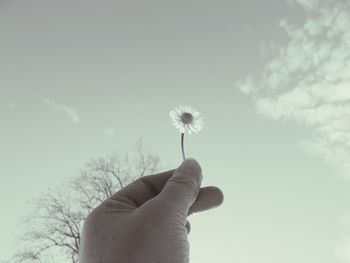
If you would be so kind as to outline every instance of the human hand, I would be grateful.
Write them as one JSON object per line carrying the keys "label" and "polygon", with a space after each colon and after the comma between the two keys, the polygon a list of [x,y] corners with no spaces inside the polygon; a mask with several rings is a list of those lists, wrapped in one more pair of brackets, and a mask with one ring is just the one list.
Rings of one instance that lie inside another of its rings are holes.
{"label": "human hand", "polygon": [[188,234],[190,227],[186,217],[193,213],[203,211],[220,205],[223,200],[223,193],[216,187],[208,187],[200,188],[202,177],[201,166],[193,159],[186,159],[176,170],[172,170],[161,173],[140,178],[119,191],[105,201],[93,211],[86,220],[83,228],[80,249],[80,263],[189,263],[189,249]]}

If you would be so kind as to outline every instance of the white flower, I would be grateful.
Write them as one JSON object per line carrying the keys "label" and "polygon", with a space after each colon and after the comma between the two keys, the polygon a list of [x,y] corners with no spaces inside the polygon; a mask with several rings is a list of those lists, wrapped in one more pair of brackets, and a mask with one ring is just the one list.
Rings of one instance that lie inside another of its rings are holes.
{"label": "white flower", "polygon": [[185,133],[187,131],[191,136],[192,132],[197,133],[202,129],[204,124],[203,119],[203,118],[199,112],[189,106],[180,106],[169,112],[169,114],[175,127],[178,128],[181,133]]}

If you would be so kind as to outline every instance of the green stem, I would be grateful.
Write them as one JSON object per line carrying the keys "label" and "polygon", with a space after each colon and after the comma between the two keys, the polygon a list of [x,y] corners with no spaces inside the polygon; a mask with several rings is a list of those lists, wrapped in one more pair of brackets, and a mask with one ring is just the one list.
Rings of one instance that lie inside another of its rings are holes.
{"label": "green stem", "polygon": [[185,160],[186,159],[184,149],[184,133],[182,133],[181,136],[181,145],[183,160]]}

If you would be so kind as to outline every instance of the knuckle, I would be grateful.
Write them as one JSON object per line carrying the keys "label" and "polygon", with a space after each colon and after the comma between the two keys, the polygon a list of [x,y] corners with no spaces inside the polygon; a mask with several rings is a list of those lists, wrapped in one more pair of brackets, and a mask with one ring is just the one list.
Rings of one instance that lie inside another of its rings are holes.
{"label": "knuckle", "polygon": [[177,185],[183,189],[187,190],[185,191],[191,194],[197,195],[199,190],[199,184],[194,180],[190,178],[186,177],[177,177],[175,176],[171,178],[168,181],[169,184],[173,184]]}

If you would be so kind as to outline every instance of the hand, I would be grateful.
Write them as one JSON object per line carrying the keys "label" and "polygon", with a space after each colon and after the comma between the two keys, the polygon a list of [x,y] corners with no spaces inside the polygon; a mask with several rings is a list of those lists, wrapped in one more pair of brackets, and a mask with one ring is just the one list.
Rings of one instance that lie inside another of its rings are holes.
{"label": "hand", "polygon": [[193,159],[187,159],[176,169],[138,179],[121,190],[105,201],[90,214],[86,220],[83,228],[80,249],[80,263],[189,263],[189,251],[188,234],[190,227],[186,217],[195,212],[203,211],[220,205],[223,200],[223,193],[216,187],[208,187],[200,188],[202,177],[201,166]]}

